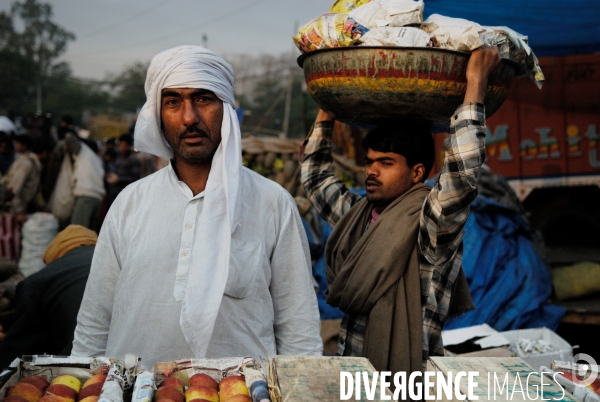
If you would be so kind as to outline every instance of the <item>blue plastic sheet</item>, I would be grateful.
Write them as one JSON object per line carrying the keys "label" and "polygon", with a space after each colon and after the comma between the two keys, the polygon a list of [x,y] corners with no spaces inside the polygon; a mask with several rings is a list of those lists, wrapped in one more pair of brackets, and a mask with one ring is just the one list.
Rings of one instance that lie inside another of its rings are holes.
{"label": "blue plastic sheet", "polygon": [[568,1],[548,0],[497,0],[491,1],[469,0],[425,0],[424,19],[432,14],[439,14],[447,16],[467,19],[483,25],[494,26],[507,26],[520,33],[529,37],[529,43],[537,56],[563,55],[573,53],[590,53],[600,51],[600,8],[597,1],[587,0],[572,0]]}
{"label": "blue plastic sheet", "polygon": [[313,234],[304,218],[302,218],[302,222],[307,235],[311,256],[314,262],[312,269],[313,276],[317,282],[319,287],[317,294],[318,305],[321,320],[343,318],[343,312],[337,308],[328,305],[325,299],[325,295],[328,285],[326,277],[326,265],[324,255],[325,244],[331,233],[332,229],[323,219],[319,217],[319,221],[321,228],[321,240],[317,241],[313,238]]}
{"label": "blue plastic sheet", "polygon": [[566,310],[561,307],[547,303],[552,291],[551,277],[544,263],[534,250],[527,227],[518,213],[490,199],[480,196],[471,204],[471,211],[465,227],[463,267],[476,309],[461,316],[450,320],[444,326],[445,330],[465,327],[486,323],[499,331],[526,328],[547,327],[555,331]]}

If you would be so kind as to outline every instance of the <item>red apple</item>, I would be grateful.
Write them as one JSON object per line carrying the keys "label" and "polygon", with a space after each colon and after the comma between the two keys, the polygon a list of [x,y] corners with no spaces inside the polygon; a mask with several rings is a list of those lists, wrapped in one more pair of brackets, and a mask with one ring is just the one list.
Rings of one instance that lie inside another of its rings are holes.
{"label": "red apple", "polygon": [[213,402],[219,402],[219,395],[217,390],[212,388],[205,387],[199,386],[190,386],[185,393],[186,402],[190,402],[196,399],[204,399]]}
{"label": "red apple", "polygon": [[10,396],[3,399],[3,402],[28,402],[27,399],[24,398],[20,396],[14,395],[12,396]]}
{"label": "red apple", "polygon": [[252,402],[252,400],[250,396],[241,394],[237,394],[239,395],[234,395],[226,399],[223,399],[222,402]]}
{"label": "red apple", "polygon": [[46,391],[46,395],[55,395],[60,397],[70,402],[75,402],[77,399],[77,393],[74,389],[67,385],[63,384],[50,384]]}
{"label": "red apple", "polygon": [[90,378],[83,384],[82,389],[93,384],[99,383],[102,384],[104,383],[107,377],[107,374],[96,374]]}
{"label": "red apple", "polygon": [[182,392],[184,392],[184,386],[183,382],[179,379],[174,377],[168,377],[170,378],[165,378],[159,385],[158,387],[170,386],[175,388],[181,391]]}
{"label": "red apple", "polygon": [[64,402],[68,401],[66,399],[59,396],[48,394],[40,398],[38,402]]}
{"label": "red apple", "polygon": [[210,400],[204,399],[194,399],[189,402],[211,402]]}
{"label": "red apple", "polygon": [[97,402],[100,396],[92,395],[80,400],[80,402]]}
{"label": "red apple", "polygon": [[157,389],[154,395],[154,400],[166,399],[170,399],[176,402],[184,402],[184,395],[181,391],[176,388],[169,386],[165,386]]}
{"label": "red apple", "polygon": [[42,392],[35,386],[29,383],[25,383],[21,382],[12,386],[7,389],[6,396],[8,397],[13,396],[17,396],[21,397],[25,399],[29,402],[37,402],[42,396]]}
{"label": "red apple", "polygon": [[218,390],[218,382],[210,376],[206,374],[202,373],[197,373],[192,376],[189,381],[191,387],[192,386],[201,386],[211,388]]}
{"label": "red apple", "polygon": [[176,402],[170,399],[163,398],[163,399],[153,401],[156,402]]}
{"label": "red apple", "polygon": [[49,385],[48,381],[44,378],[45,377],[35,375],[31,375],[23,378],[20,382],[30,383],[31,384],[35,386],[43,393]]}
{"label": "red apple", "polygon": [[75,390],[76,394],[77,393],[81,390],[81,381],[77,378],[71,375],[60,375],[52,380],[49,385],[55,385],[62,384],[67,386]]}
{"label": "red apple", "polygon": [[234,395],[249,395],[248,389],[246,385],[244,377],[238,376],[230,376],[232,377],[227,377],[222,380],[219,385],[219,393],[222,400],[224,401]]}
{"label": "red apple", "polygon": [[82,388],[78,395],[78,401],[82,401],[84,399],[90,396],[100,396],[101,390],[102,392],[103,383],[97,382]]}

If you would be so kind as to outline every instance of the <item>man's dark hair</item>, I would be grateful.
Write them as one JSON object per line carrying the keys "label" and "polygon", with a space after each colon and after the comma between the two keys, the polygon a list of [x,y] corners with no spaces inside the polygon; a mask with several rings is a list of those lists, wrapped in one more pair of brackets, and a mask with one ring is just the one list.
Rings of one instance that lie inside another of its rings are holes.
{"label": "man's dark hair", "polygon": [[8,145],[8,147],[12,149],[13,147],[12,139],[10,137],[6,132],[2,131],[0,131],[0,143],[3,143]]}
{"label": "man's dark hair", "polygon": [[425,168],[425,172],[422,181],[426,180],[433,167],[435,156],[434,143],[432,135],[429,130],[431,125],[428,121],[404,119],[395,121],[388,121],[372,130],[367,135],[362,142],[362,146],[366,152],[370,149],[379,152],[392,152],[404,156],[409,167],[412,167],[419,163],[423,164]]}
{"label": "man's dark hair", "polygon": [[32,152],[39,155],[46,151],[49,153],[53,151],[55,144],[51,139],[46,138],[42,138],[35,141],[33,143],[31,149]]}
{"label": "man's dark hair", "polygon": [[73,125],[74,121],[73,117],[70,115],[64,115],[61,117],[61,121],[70,126]]}
{"label": "man's dark hair", "polygon": [[119,152],[117,149],[113,148],[107,148],[105,151],[105,156],[108,156],[112,159],[110,160],[114,160],[119,156]]}
{"label": "man's dark hair", "polygon": [[25,146],[30,151],[33,143],[32,137],[26,134],[22,134],[14,137],[14,141],[20,143]]}
{"label": "man's dark hair", "polygon": [[134,142],[134,137],[129,134],[125,133],[120,136],[119,139],[120,142],[124,142],[128,144],[129,146],[133,146]]}

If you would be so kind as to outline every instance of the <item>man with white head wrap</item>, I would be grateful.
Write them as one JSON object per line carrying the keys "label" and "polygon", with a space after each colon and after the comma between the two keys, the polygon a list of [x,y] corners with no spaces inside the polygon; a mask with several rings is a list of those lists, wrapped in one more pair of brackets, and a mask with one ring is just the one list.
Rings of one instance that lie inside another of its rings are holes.
{"label": "man with white head wrap", "polygon": [[232,69],[221,57],[201,47],[181,46],[163,52],[154,57],[149,68],[145,85],[147,100],[138,117],[135,132],[137,150],[172,160],[169,166],[125,188],[110,209],[100,234],[74,337],[73,355],[123,357],[128,353],[138,354],[145,364],[184,358],[243,356],[264,357],[280,354],[321,355],[318,308],[312,284],[308,245],[293,198],[278,185],[241,166],[241,131],[234,109],[234,78]]}

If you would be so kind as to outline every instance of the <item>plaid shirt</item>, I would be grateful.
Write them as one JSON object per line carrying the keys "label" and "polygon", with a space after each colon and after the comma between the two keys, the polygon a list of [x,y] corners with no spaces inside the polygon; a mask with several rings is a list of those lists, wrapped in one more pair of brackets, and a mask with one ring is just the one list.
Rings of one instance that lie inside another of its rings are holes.
{"label": "plaid shirt", "polygon": [[[423,365],[424,367],[429,356],[444,355],[441,332],[444,321],[448,318],[452,288],[461,267],[463,230],[470,210],[469,206],[477,194],[476,184],[478,172],[484,161],[485,116],[483,104],[469,103],[458,107],[451,119],[451,124],[443,146],[445,154],[444,165],[440,175],[424,203],[420,220],[418,247],[421,282],[423,330]],[[305,193],[324,219],[332,226],[360,199],[358,195],[351,193],[331,171],[332,157],[331,135],[333,126],[332,122],[318,122],[313,127],[304,144],[304,155],[301,165],[301,178]],[[346,315],[342,321],[338,346],[338,355],[361,356],[368,317]]]}

